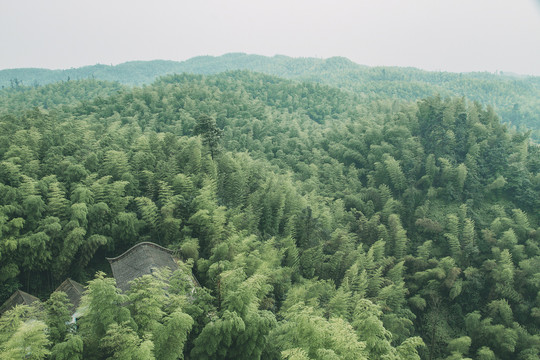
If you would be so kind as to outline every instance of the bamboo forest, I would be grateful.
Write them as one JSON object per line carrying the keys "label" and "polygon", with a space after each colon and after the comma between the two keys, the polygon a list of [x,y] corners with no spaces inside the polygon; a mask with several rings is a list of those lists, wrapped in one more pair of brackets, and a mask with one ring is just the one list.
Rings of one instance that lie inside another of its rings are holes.
{"label": "bamboo forest", "polygon": [[0,305],[0,359],[121,360],[230,359],[348,360],[357,359],[536,360],[540,353],[540,78],[484,73],[458,74],[401,68],[362,67],[340,57],[324,60],[230,54],[218,58],[203,57],[184,62],[140,62],[40,73],[26,69],[0,71]]}

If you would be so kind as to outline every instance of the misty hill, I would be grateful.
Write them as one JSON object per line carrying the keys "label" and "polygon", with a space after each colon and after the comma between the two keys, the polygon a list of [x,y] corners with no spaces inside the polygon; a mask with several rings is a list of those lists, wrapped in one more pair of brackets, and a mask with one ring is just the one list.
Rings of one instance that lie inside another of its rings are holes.
{"label": "misty hill", "polygon": [[113,66],[100,64],[89,66],[60,70],[38,69],[32,68],[9,69],[0,71],[0,86],[8,87],[16,84],[31,85],[41,85],[59,81],[63,81],[92,78],[119,82],[128,85],[141,85],[150,83],[160,76],[177,73],[213,74],[231,70],[248,70],[270,74],[288,78],[309,78],[315,73],[328,73],[338,69],[344,69],[350,71],[361,69],[369,69],[369,67],[358,65],[345,58],[332,58],[327,60],[312,58],[293,58],[285,56],[279,56],[269,57],[239,53],[231,53],[219,57],[207,56],[199,56],[181,62],[161,60],[145,61],[132,61]]}
{"label": "misty hill", "polygon": [[430,72],[414,68],[390,67],[371,67],[357,64],[344,57],[334,57],[326,59],[312,58],[296,58],[280,55],[271,57],[239,53],[230,53],[220,56],[198,56],[182,62],[162,60],[126,62],[115,66],[99,64],[77,68],[58,70],[31,68],[24,68],[0,70],[0,86],[11,86],[13,80],[17,80],[26,85],[44,84],[61,81],[92,78],[119,82],[128,85],[141,85],[150,83],[160,76],[176,73],[214,74],[230,70],[250,70],[288,78],[318,81],[357,91],[361,90],[360,84],[351,85],[355,82],[378,81],[407,81],[442,85],[465,79],[473,79],[487,81],[523,81],[540,86],[540,78],[509,73],[493,74],[485,72],[473,73]]}
{"label": "misty hill", "polygon": [[42,86],[17,86],[13,88],[8,88],[0,89],[0,115],[20,113],[35,107],[45,109],[87,101],[101,97],[105,97],[129,88],[117,82],[113,82],[100,80],[87,79],[81,80],[57,82]]}
{"label": "misty hill", "polygon": [[0,86],[5,87],[41,85],[60,81],[84,79],[94,79],[116,81],[126,85],[140,85],[152,83],[158,77],[175,73],[214,74],[230,70],[248,70],[297,80],[318,82],[352,91],[367,99],[389,99],[411,101],[436,94],[443,96],[463,96],[474,101],[493,106],[504,121],[522,130],[533,129],[532,137],[538,141],[540,137],[540,77],[520,76],[513,74],[430,72],[412,68],[388,67],[370,67],[357,64],[343,57],[335,57],[327,59],[307,58],[293,58],[281,55],[272,57],[239,53],[231,53],[219,57],[207,56],[200,56],[181,62],[159,60],[151,61],[134,61],[111,66],[101,64],[63,70],[31,69],[12,69],[0,71]]}

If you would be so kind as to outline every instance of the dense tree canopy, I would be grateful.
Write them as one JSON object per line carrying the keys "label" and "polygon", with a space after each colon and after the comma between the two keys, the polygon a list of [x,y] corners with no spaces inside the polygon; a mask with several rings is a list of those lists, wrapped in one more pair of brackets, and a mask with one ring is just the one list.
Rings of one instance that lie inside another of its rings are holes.
{"label": "dense tree canopy", "polygon": [[[206,56],[197,57],[181,62],[157,60],[153,61],[134,61],[112,66],[99,64],[80,68],[63,70],[29,69],[9,69],[0,71],[0,87],[8,89],[15,88],[26,91],[39,84],[57,83],[53,87],[63,87],[71,81],[85,79],[97,79],[118,82],[122,84],[140,86],[151,83],[161,76],[178,73],[213,74],[231,70],[248,70],[291,79],[326,84],[347,90],[360,95],[361,99],[369,101],[373,100],[390,99],[398,101],[414,101],[438,93],[444,96],[464,97],[494,107],[503,121],[522,131],[532,130],[531,138],[540,144],[540,77],[535,77],[509,73],[466,73],[430,72],[412,68],[384,67],[370,67],[357,64],[345,58],[335,57],[326,59],[310,58],[293,58],[281,55],[270,57],[240,53],[230,53],[218,57]],[[51,94],[46,87],[39,90],[43,93],[48,92],[49,96],[34,99],[48,105],[54,98],[57,103],[62,98],[70,97],[69,92],[62,96],[62,89]],[[318,106],[314,102],[313,111]],[[82,97],[87,96],[79,92]]]}
{"label": "dense tree canopy", "polygon": [[[17,358],[22,352],[35,359],[458,359],[537,359],[540,353],[540,149],[526,135],[503,126],[494,108],[464,98],[433,96],[414,102],[400,102],[386,96],[371,98],[315,83],[301,83],[250,72],[237,71],[209,76],[183,74],[165,77],[148,86],[122,89],[117,85],[93,80],[69,82],[69,92],[85,94],[44,106],[42,94],[66,88],[57,84],[31,90],[11,89],[0,93],[1,108],[0,135],[0,302],[18,288],[45,299],[45,305],[19,306],[0,317],[0,353]],[[135,280],[126,294],[116,288],[105,257],[117,255],[140,241],[152,241],[178,251],[186,265],[171,275],[167,270]],[[66,297],[52,291],[68,276],[88,284],[77,326],[69,326]],[[192,270],[202,285],[191,292],[184,275]]]}

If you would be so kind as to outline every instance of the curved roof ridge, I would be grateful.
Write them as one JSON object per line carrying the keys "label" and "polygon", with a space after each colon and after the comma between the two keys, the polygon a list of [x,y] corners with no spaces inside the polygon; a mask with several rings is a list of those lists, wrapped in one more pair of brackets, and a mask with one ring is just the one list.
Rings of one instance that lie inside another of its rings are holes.
{"label": "curved roof ridge", "polygon": [[106,258],[109,262],[110,263],[114,262],[124,257],[130,253],[136,248],[140,247],[141,246],[150,246],[166,252],[172,255],[174,252],[171,250],[159,245],[152,242],[141,242],[133,246],[120,255],[116,257],[112,258]]}

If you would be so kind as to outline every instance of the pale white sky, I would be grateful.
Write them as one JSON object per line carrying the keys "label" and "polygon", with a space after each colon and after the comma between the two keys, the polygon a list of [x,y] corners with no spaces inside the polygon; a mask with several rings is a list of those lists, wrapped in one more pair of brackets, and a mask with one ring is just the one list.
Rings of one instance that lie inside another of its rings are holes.
{"label": "pale white sky", "polygon": [[117,64],[125,61],[158,59],[183,60],[200,55],[220,55],[230,52],[242,52],[265,55],[281,54],[296,57],[319,57],[344,56],[359,64],[397,66],[411,66],[429,70],[441,70],[457,72],[502,70],[526,74],[540,75],[540,0],[271,0],[151,0],[0,0],[0,69],[23,67],[68,68],[96,64]]}

